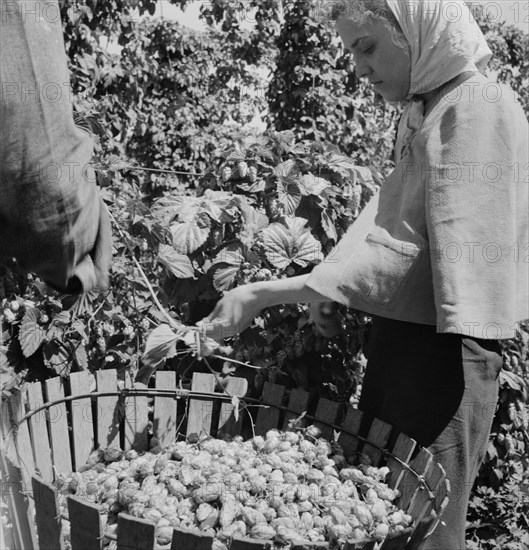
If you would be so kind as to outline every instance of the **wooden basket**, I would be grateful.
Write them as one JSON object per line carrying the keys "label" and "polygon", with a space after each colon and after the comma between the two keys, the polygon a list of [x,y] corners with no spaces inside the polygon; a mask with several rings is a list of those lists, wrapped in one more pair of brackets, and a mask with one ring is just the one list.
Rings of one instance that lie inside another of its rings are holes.
{"label": "wooden basket", "polygon": [[[396,504],[415,519],[412,528],[383,543],[379,550],[412,550],[418,547],[435,527],[448,500],[449,486],[443,468],[434,461],[431,454],[406,435],[395,433],[391,426],[377,419],[369,422],[359,410],[349,407],[345,410],[338,404],[323,398],[309,405],[309,394],[299,389],[288,390],[280,385],[265,383],[260,400],[244,398],[239,405],[239,414],[234,414],[237,401],[230,396],[245,396],[248,382],[241,378],[230,378],[225,389],[216,394],[216,379],[212,374],[194,373],[190,390],[177,388],[175,372],[156,372],[155,389],[119,389],[115,370],[102,370],[92,376],[85,372],[71,374],[67,393],[64,381],[59,377],[45,381],[44,388],[38,381],[2,403],[1,426],[4,441],[1,457],[3,486],[12,525],[11,536],[15,550],[60,550],[64,548],[61,522],[70,521],[70,539],[73,550],[99,550],[103,548],[104,531],[98,506],[72,496],[68,497],[68,519],[60,515],[57,492],[52,484],[57,473],[68,473],[82,466],[93,449],[111,447],[144,451],[149,448],[149,422],[162,447],[169,445],[179,435],[207,433],[217,437],[226,434],[252,436],[244,428],[244,420],[251,409],[256,436],[274,428],[286,428],[291,420],[308,411],[303,420],[318,425],[327,439],[332,439],[335,432],[340,432],[338,440],[347,455],[360,451],[369,456],[375,466],[386,464],[390,469],[387,484],[402,491]],[[117,544],[119,550],[155,550],[155,525],[121,512],[118,522]],[[213,539],[198,532],[175,529],[170,550],[210,550]],[[253,550],[270,548],[271,542],[234,537],[229,550]],[[325,543],[308,543],[295,549],[328,548]],[[363,550],[377,549],[375,542],[365,543]],[[154,409],[149,412],[149,403],[154,397]]]}

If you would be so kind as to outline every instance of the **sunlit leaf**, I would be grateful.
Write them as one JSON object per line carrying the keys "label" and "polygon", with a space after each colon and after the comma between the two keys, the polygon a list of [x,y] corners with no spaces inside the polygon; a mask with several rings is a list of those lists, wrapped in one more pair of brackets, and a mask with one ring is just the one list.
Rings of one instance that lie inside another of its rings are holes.
{"label": "sunlit leaf", "polygon": [[513,372],[502,370],[501,369],[499,377],[500,386],[508,385],[511,389],[522,392],[525,384],[522,378]]}
{"label": "sunlit leaf", "polygon": [[239,272],[242,264],[245,260],[244,256],[239,249],[223,249],[215,259],[214,258],[213,264],[209,271],[213,278],[213,284],[216,290],[220,291],[220,292],[228,290],[232,287]]}
{"label": "sunlit leaf", "polygon": [[215,221],[219,223],[227,223],[232,221],[236,218],[237,212],[235,205],[236,200],[232,193],[217,191],[207,190],[201,199],[199,204],[201,211],[206,213]]}
{"label": "sunlit leaf", "polygon": [[303,218],[286,218],[284,223],[273,223],[262,231],[260,236],[267,257],[271,263],[280,269],[286,268],[292,261],[304,267],[310,263],[316,263],[322,260],[321,245],[314,237],[310,231],[306,226],[306,220]]}
{"label": "sunlit leaf", "polygon": [[168,324],[161,324],[152,331],[147,338],[144,353],[142,357],[142,365],[137,374],[135,380],[136,383],[143,383],[147,384],[149,379],[159,366],[165,363],[166,359],[176,356],[176,345],[180,337],[173,330]]}
{"label": "sunlit leaf", "polygon": [[24,357],[29,357],[35,353],[45,339],[45,333],[41,326],[39,325],[40,313],[35,307],[26,311],[23,318],[20,326],[19,339]]}
{"label": "sunlit leaf", "polygon": [[335,225],[327,211],[323,211],[321,216],[321,220],[322,226],[328,238],[337,241],[338,237]]}
{"label": "sunlit leaf", "polygon": [[259,193],[264,191],[266,187],[266,181],[262,179],[255,182],[256,183],[251,183],[245,182],[237,184],[237,187],[242,190],[249,193]]}
{"label": "sunlit leaf", "polygon": [[278,200],[283,206],[284,212],[288,217],[294,214],[301,201],[302,194],[299,186],[296,182],[287,180],[280,180],[277,185],[278,195]]}
{"label": "sunlit leaf", "polygon": [[318,196],[326,189],[331,185],[329,181],[323,178],[315,176],[312,174],[304,174],[301,180],[300,188],[303,195],[316,195]]}
{"label": "sunlit leaf", "polygon": [[226,291],[232,288],[234,282],[240,270],[240,266],[237,266],[220,264],[212,267],[211,271],[213,275],[213,284],[216,290],[221,291]]}
{"label": "sunlit leaf", "polygon": [[172,240],[174,249],[181,254],[189,254],[194,252],[207,241],[210,231],[210,225],[203,219],[182,223],[176,223],[171,226]]}
{"label": "sunlit leaf", "polygon": [[357,182],[362,184],[368,187],[373,190],[375,190],[374,180],[372,171],[368,168],[359,166],[355,166],[355,172],[357,176]]}
{"label": "sunlit leaf", "polygon": [[165,324],[162,324],[157,327],[148,335],[142,360],[145,363],[149,363],[158,362],[162,359],[173,357],[176,353],[176,344],[179,338],[179,337],[169,325]]}
{"label": "sunlit leaf", "polygon": [[254,238],[257,233],[269,225],[269,220],[267,216],[249,204],[247,197],[239,197],[239,205],[244,223],[241,233],[241,242],[249,246],[253,245]]}
{"label": "sunlit leaf", "polygon": [[182,196],[177,196],[175,197],[163,197],[155,201],[151,209],[152,212],[155,217],[166,225],[170,224],[179,214],[182,209],[184,202],[188,199],[192,200],[191,198]]}
{"label": "sunlit leaf", "polygon": [[178,279],[193,278],[194,276],[194,269],[189,257],[183,254],[179,254],[172,246],[163,244],[159,246],[158,261],[163,265]]}
{"label": "sunlit leaf", "polygon": [[53,322],[59,325],[68,325],[70,321],[71,317],[71,315],[69,311],[62,311],[57,314],[53,317]]}
{"label": "sunlit leaf", "polygon": [[293,175],[295,170],[296,166],[295,160],[290,159],[277,165],[274,169],[274,173],[277,177],[282,178],[288,177]]}
{"label": "sunlit leaf", "polygon": [[188,198],[186,197],[187,200],[182,203],[181,207],[178,212],[177,217],[178,222],[185,223],[191,223],[195,221],[199,214],[202,210],[202,208],[198,203],[197,205],[196,199]]}
{"label": "sunlit leaf", "polygon": [[356,169],[357,167],[353,161],[349,158],[343,155],[337,154],[332,154],[327,161],[327,165],[330,169],[343,176],[349,175],[352,171]]}

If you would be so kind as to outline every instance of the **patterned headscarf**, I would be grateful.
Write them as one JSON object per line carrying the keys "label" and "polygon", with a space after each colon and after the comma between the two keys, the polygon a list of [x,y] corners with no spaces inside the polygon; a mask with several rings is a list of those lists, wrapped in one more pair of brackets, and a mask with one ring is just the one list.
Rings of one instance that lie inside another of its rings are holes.
{"label": "patterned headscarf", "polygon": [[410,48],[411,60],[410,91],[405,99],[406,105],[399,126],[397,142],[397,157],[401,156],[423,120],[423,102],[414,95],[433,91],[462,73],[469,71],[483,71],[492,55],[484,36],[464,0],[386,0],[389,7],[399,23]]}

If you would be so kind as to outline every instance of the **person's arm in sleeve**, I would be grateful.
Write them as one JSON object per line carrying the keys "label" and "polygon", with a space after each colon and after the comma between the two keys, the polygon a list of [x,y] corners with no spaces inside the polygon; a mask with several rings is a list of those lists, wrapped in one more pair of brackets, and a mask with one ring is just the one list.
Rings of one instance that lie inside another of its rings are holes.
{"label": "person's arm in sleeve", "polygon": [[1,49],[0,154],[0,261],[15,257],[24,270],[33,271],[54,288],[74,292],[107,287],[111,253],[111,233],[109,215],[97,188],[93,168],[89,165],[93,152],[90,137],[74,125],[69,77],[58,4],[48,1],[7,2],[2,11],[0,42]]}
{"label": "person's arm in sleeve", "polygon": [[450,106],[443,114],[438,131],[429,138],[426,149],[427,159],[425,207],[433,276],[438,332],[451,332],[479,338],[504,338],[512,336],[514,323],[527,313],[528,265],[520,254],[528,244],[528,193],[527,168],[529,150],[527,121],[521,108],[514,100],[512,91],[503,88],[504,97],[496,102],[483,100],[479,89],[471,101]]}

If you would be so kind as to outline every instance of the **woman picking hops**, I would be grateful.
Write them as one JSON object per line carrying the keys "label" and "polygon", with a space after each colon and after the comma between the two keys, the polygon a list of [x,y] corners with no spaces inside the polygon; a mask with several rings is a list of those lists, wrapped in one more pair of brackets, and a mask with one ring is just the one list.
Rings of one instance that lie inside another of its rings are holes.
{"label": "woman picking hops", "polygon": [[386,101],[405,105],[397,135],[394,170],[329,256],[308,275],[277,281],[253,283],[228,291],[203,323],[208,334],[216,338],[230,337],[245,329],[263,308],[280,304],[310,302],[313,316],[325,335],[332,335],[336,328],[332,316],[321,316],[317,304],[333,301],[367,312],[374,317],[360,406],[368,415],[378,417],[426,446],[445,469],[452,488],[450,502],[440,523],[422,548],[430,550],[461,550],[465,548],[465,521],[470,490],[484,456],[498,396],[498,377],[502,362],[499,340],[513,337],[516,323],[529,317],[529,265],[524,261],[529,245],[529,213],[527,168],[529,164],[529,125],[512,89],[495,84],[481,73],[492,55],[480,30],[463,0],[345,0],[335,12],[336,27],[346,48],[353,52],[358,76],[366,78]]}

